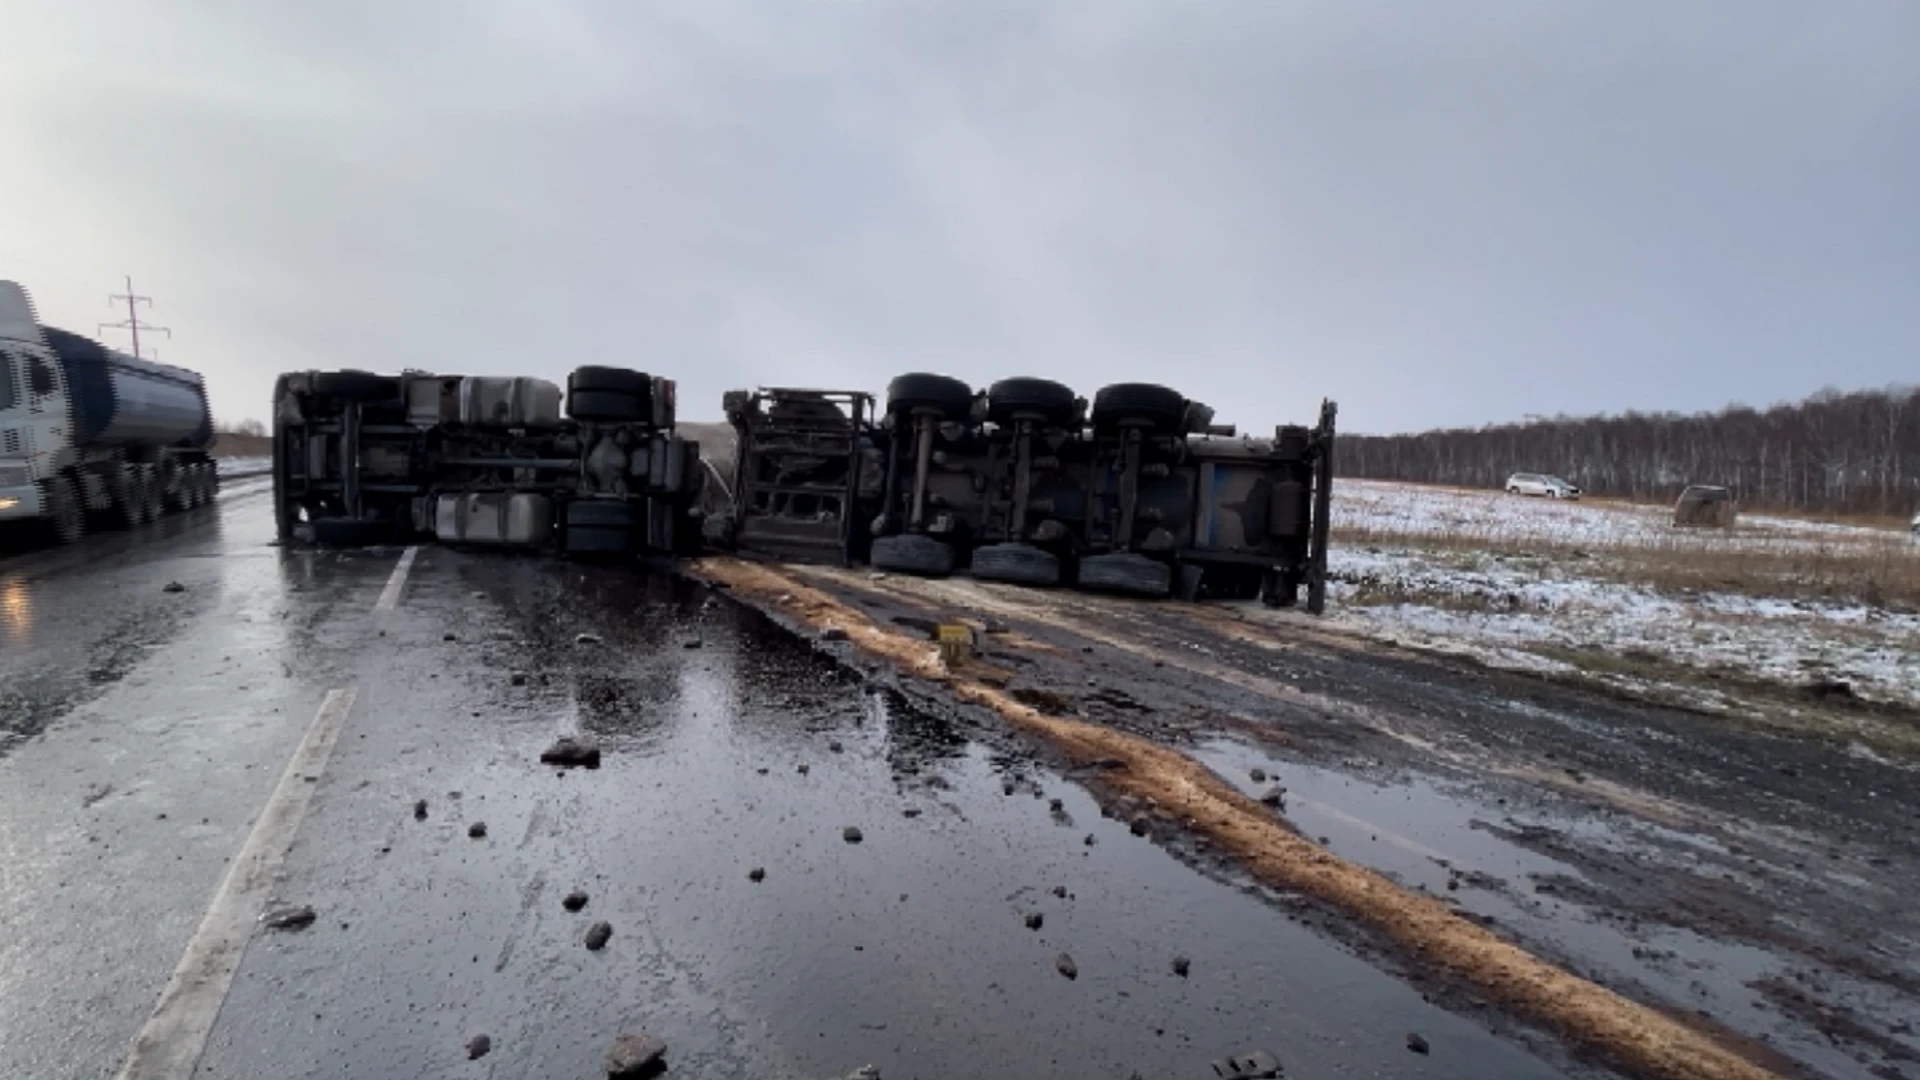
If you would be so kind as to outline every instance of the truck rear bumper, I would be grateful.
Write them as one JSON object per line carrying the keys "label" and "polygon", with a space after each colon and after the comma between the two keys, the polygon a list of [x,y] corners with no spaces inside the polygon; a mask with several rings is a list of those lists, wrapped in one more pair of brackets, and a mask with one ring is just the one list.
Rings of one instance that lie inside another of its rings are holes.
{"label": "truck rear bumper", "polygon": [[0,521],[33,519],[44,516],[41,493],[36,485],[0,488]]}

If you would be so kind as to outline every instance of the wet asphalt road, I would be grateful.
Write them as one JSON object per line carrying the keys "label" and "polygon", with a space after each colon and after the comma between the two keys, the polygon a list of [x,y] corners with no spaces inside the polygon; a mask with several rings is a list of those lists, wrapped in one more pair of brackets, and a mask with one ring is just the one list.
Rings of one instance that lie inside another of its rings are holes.
{"label": "wet asphalt road", "polygon": [[[755,615],[688,585],[634,570],[587,570],[548,560],[421,548],[391,611],[375,611],[400,552],[286,553],[271,545],[266,501],[237,484],[203,518],[0,560],[0,739],[0,1077],[113,1077],[329,690],[356,695],[273,894],[318,913],[311,927],[255,934],[206,1038],[197,1077],[594,1077],[615,1034],[640,1030],[666,1039],[671,1076],[828,1078],[874,1063],[885,1076],[1206,1077],[1212,1058],[1265,1048],[1298,1077],[1559,1076],[1517,1042],[1447,1012],[1230,875],[1199,873],[1101,813],[1085,790],[988,732],[958,728],[861,684]],[[607,748],[601,769],[559,771],[536,760],[555,735],[584,732]],[[588,952],[581,935],[597,919],[614,928],[605,950]],[[484,1032],[492,1052],[470,1062],[465,1043]],[[560,903],[575,888],[591,897],[578,914]],[[1406,1034],[1420,1033],[1432,1053],[1410,1053]]]}

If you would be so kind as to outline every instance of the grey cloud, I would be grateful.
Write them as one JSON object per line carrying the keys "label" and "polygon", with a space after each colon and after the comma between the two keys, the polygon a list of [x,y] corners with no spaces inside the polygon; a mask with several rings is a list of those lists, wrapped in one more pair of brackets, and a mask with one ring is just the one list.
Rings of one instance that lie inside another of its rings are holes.
{"label": "grey cloud", "polygon": [[[30,199],[0,201],[0,273],[26,280],[49,312],[86,325],[120,272],[133,270],[177,331],[164,356],[208,371],[222,413],[257,415],[273,372],[297,366],[418,366],[559,376],[578,362],[626,362],[679,377],[686,410],[712,416],[722,389],[761,381],[881,387],[892,372],[927,365],[981,382],[1010,373],[1051,374],[1083,389],[1126,377],[1173,382],[1248,427],[1307,416],[1320,395],[1340,397],[1350,425],[1377,431],[1495,420],[1536,412],[1708,407],[1911,377],[1919,334],[1920,76],[1905,57],[1920,17],[1905,3],[1704,5],[993,3],[986,4],[492,3],[174,6],[165,20],[109,2],[36,11],[37,59],[0,78],[0,127]],[[100,37],[92,28],[123,14],[132,28]]]}

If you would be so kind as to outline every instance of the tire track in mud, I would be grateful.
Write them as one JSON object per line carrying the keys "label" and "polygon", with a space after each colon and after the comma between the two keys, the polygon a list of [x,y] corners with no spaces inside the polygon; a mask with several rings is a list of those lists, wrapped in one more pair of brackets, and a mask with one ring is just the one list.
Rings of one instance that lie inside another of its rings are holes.
{"label": "tire track in mud", "polygon": [[708,558],[690,565],[691,573],[722,586],[743,601],[819,629],[834,627],[859,649],[910,676],[940,684],[961,701],[991,709],[1016,729],[1045,740],[1078,764],[1109,763],[1102,780],[1123,794],[1149,801],[1189,822],[1188,827],[1239,858],[1246,870],[1269,884],[1304,894],[1338,909],[1397,943],[1413,963],[1478,986],[1514,1016],[1539,1024],[1571,1045],[1633,1075],[1666,1080],[1764,1080],[1778,1075],[1722,1045],[1740,1040],[1731,1032],[1709,1034],[1555,966],[1460,916],[1439,901],[1404,888],[1383,875],[1339,858],[1291,830],[1201,764],[1151,740],[1084,721],[1048,714],[964,673],[948,670],[931,643],[875,623],[868,615],[776,569],[728,558]]}

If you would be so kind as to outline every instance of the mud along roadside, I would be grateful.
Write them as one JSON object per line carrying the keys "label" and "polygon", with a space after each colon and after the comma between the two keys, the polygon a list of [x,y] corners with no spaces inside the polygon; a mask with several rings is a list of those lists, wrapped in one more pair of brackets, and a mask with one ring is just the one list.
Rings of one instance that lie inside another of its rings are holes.
{"label": "mud along roadside", "polygon": [[[820,646],[928,701],[970,702],[973,715],[1092,761],[1174,748],[1167,785],[1142,784],[1137,768],[1088,776],[1117,815],[1142,815],[1156,839],[1211,873],[1271,872],[1238,826],[1295,829],[1294,865],[1265,878],[1291,898],[1317,897],[1317,921],[1456,1010],[1546,1025],[1579,1053],[1650,1075],[1708,1075],[1757,1061],[1778,1074],[1909,1076],[1916,1047],[1903,1018],[1916,1001],[1910,831],[1891,827],[1914,816],[1912,774],[1901,764],[1514,676],[1462,667],[1301,627],[1297,633],[1252,624],[1230,609],[1135,604],[950,581],[926,582],[841,570],[774,568],[711,560],[696,571],[800,631],[849,640]],[[1413,911],[1356,912],[1377,888],[1328,897],[1317,858],[1383,876],[1376,886],[1413,903]],[[980,630],[981,654],[960,672],[942,670],[926,637],[932,623],[959,618]],[[1554,970],[1529,983],[1503,952],[1497,965],[1456,954],[1516,945]],[[1562,1006],[1592,990],[1606,1008],[1562,1014]],[[1676,1018],[1656,1041],[1643,1038],[1652,1017]],[[1127,752],[1094,748],[1110,736]]]}

